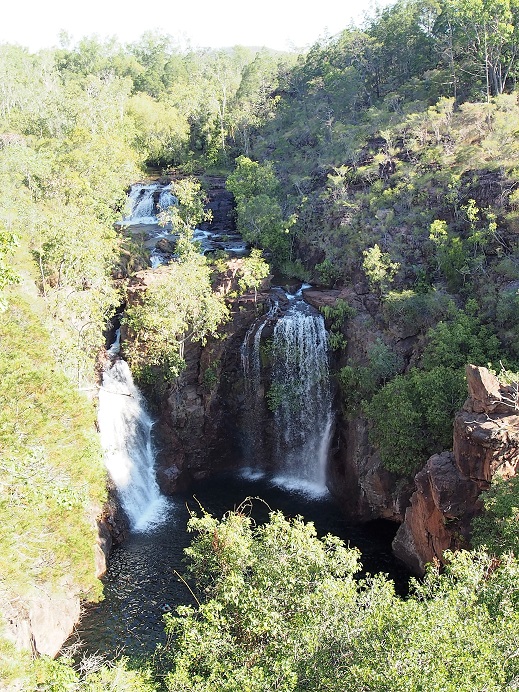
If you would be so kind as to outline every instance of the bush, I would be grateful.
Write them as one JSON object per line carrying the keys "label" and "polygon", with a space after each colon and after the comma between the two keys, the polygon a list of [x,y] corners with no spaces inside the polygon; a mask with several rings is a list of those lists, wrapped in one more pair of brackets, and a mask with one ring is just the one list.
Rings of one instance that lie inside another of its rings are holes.
{"label": "bush", "polygon": [[432,564],[422,582],[412,581],[410,596],[404,599],[395,596],[393,584],[383,574],[356,582],[355,576],[360,568],[357,551],[348,549],[335,537],[317,538],[313,524],[305,524],[300,517],[287,521],[279,512],[272,512],[267,524],[256,525],[240,508],[219,521],[207,514],[190,519],[189,529],[197,534],[186,552],[197,605],[177,608],[177,615],[166,614],[166,629],[170,638],[162,657],[169,669],[165,677],[166,688],[176,692],[320,692],[405,691],[414,690],[471,692],[484,689],[496,692],[513,685],[519,672],[517,653],[519,645],[519,564],[510,556],[497,563],[484,552],[446,554],[446,568],[441,572]]}
{"label": "bush", "polygon": [[406,330],[411,330],[414,334],[437,323],[439,319],[444,318],[453,307],[452,298],[447,294],[433,290],[422,294],[409,289],[400,292],[390,291],[383,297],[383,311],[385,319],[389,323],[395,322],[400,325]]}
{"label": "bush", "polygon": [[468,363],[486,364],[490,362],[499,362],[501,351],[499,340],[491,328],[482,324],[476,314],[479,310],[477,303],[473,300],[467,302],[467,311],[457,310],[449,321],[441,321],[427,332],[427,345],[424,351],[422,362],[424,368],[429,369],[439,365],[452,368],[464,367]]}
{"label": "bush", "polygon": [[372,424],[370,439],[377,448],[384,466],[389,470],[400,475],[410,475],[423,465],[430,455],[452,447],[452,424],[455,412],[459,409],[466,397],[463,371],[438,366],[429,371],[413,369],[407,374],[397,376],[378,391],[365,406],[365,411]]}

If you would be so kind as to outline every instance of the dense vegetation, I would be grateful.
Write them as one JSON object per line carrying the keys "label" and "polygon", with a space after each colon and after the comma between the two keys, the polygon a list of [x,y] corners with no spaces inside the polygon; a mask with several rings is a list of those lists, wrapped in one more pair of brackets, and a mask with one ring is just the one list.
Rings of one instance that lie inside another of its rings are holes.
{"label": "dense vegetation", "polygon": [[355,575],[359,571],[358,552],[344,547],[339,540],[329,536],[319,540],[312,525],[303,523],[300,518],[288,521],[278,513],[271,513],[269,523],[257,527],[243,512],[234,512],[219,521],[208,515],[191,519],[189,528],[197,533],[188,554],[190,575],[195,581],[200,600],[197,606],[180,608],[177,616],[166,616],[166,630],[174,635],[162,658],[172,662],[166,681],[167,690],[204,690],[266,692],[272,690],[325,690],[329,691],[394,690],[502,690],[515,683],[518,673],[516,653],[519,635],[517,592],[517,562],[511,557],[500,562],[485,555],[463,552],[448,556],[448,565],[443,574],[432,564],[423,582],[413,581],[409,598],[396,597],[393,585],[383,574],[357,581]]}
{"label": "dense vegetation", "polygon": [[[0,45],[0,234],[1,446],[2,600],[13,604],[36,589],[70,589],[89,598],[99,596],[91,571],[92,519],[104,498],[105,479],[93,426],[94,410],[83,394],[95,388],[95,370],[106,324],[125,297],[127,278],[143,264],[142,248],[113,224],[124,215],[125,189],[150,167],[193,175],[209,169],[229,173],[228,186],[235,196],[238,228],[255,249],[240,279],[240,289],[257,288],[266,270],[260,251],[285,274],[333,287],[351,286],[365,298],[363,312],[343,301],[324,313],[331,327],[344,415],[367,417],[373,442],[388,470],[409,477],[432,453],[451,446],[452,417],[465,397],[463,367],[468,361],[514,372],[519,369],[519,138],[518,70],[519,6],[515,0],[401,0],[373,15],[362,28],[350,28],[299,56],[237,48],[221,51],[179,51],[167,36],[148,34],[131,46],[90,39],[34,55],[19,46]],[[274,516],[264,528],[254,528],[245,516],[231,515],[221,522],[205,516],[191,524],[200,533],[191,550],[191,573],[201,589],[199,606],[167,621],[176,643],[159,658],[170,671],[164,684],[175,690],[501,689],[516,683],[517,635],[516,559],[506,554],[517,551],[517,483],[497,483],[484,498],[487,511],[475,528],[475,542],[501,557],[464,553],[452,557],[444,575],[434,569],[406,602],[397,598],[383,576],[356,584],[357,557],[333,540],[318,542],[309,527]],[[227,313],[225,301],[211,290],[223,259],[211,263],[191,245],[192,227],[202,218],[201,189],[190,177],[175,191],[183,203],[167,212],[179,235],[178,258],[125,314],[134,341],[127,354],[140,378],[176,375],[182,367],[183,341],[214,334]],[[6,642],[2,647],[2,685],[17,679],[27,688],[60,689],[154,689],[153,673],[127,669],[124,663],[85,675],[59,663],[19,660]],[[358,318],[374,336],[360,352],[347,347],[349,324]],[[412,353],[394,348],[400,338],[413,339]],[[20,563],[4,559],[17,550]],[[281,565],[287,576],[275,579]]]}

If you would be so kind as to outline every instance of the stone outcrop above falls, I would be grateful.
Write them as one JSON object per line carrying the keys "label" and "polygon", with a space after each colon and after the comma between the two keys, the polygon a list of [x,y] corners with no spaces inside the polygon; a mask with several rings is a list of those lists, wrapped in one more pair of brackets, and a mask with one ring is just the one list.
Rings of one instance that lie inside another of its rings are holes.
{"label": "stone outcrop above falls", "polygon": [[42,592],[23,601],[9,602],[5,603],[3,607],[4,626],[2,634],[18,648],[29,650],[35,653],[55,657],[79,620],[80,612],[80,600],[72,586],[68,590],[64,587],[59,594]]}
{"label": "stone outcrop above falls", "polygon": [[395,554],[419,574],[423,573],[426,564],[436,559],[441,561],[444,550],[467,547],[470,539],[470,524],[473,517],[481,510],[480,493],[488,488],[493,477],[498,475],[506,479],[516,474],[519,467],[519,411],[516,391],[511,387],[501,385],[496,377],[485,368],[469,365],[466,369],[469,396],[462,410],[457,415],[454,422],[453,451],[432,456],[415,478],[415,491],[393,544]]}

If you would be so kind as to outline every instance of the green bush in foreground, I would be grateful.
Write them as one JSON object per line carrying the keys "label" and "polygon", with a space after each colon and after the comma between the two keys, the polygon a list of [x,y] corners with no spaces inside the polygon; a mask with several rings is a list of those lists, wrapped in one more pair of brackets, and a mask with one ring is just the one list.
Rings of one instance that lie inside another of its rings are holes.
{"label": "green bush in foreground", "polygon": [[441,575],[435,566],[430,567],[422,583],[412,581],[411,594],[406,600],[395,595],[393,584],[383,574],[356,582],[355,575],[360,569],[358,551],[346,548],[339,539],[330,536],[319,540],[312,524],[305,524],[299,517],[289,521],[277,512],[271,513],[269,522],[259,527],[240,512],[232,512],[219,521],[206,514],[190,520],[189,529],[197,534],[187,553],[190,561],[188,572],[193,579],[197,606],[180,607],[176,616],[166,615],[166,628],[171,639],[162,656],[170,669],[166,677],[167,689],[177,692],[285,692],[387,690],[407,692],[413,690],[471,692],[475,690],[497,691],[514,684],[519,674],[519,563],[510,556],[498,562],[482,552],[447,554],[447,567]]}

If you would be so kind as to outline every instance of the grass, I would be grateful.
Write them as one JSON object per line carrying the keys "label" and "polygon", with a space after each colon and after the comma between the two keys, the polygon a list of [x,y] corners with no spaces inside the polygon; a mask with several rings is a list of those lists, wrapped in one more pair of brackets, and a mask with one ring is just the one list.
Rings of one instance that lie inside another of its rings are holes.
{"label": "grass", "polygon": [[[53,594],[77,594],[87,601],[101,598],[102,588],[94,573],[94,549],[96,541],[96,517],[106,496],[106,478],[98,436],[95,427],[95,411],[92,403],[82,396],[59,370],[53,357],[51,340],[42,320],[45,308],[43,301],[21,284],[9,292],[7,309],[0,318],[0,604],[26,603],[41,590]],[[16,666],[6,641],[0,637],[0,680],[11,678]]]}

